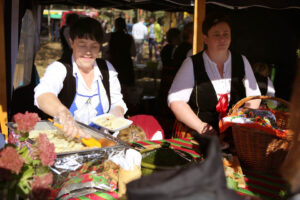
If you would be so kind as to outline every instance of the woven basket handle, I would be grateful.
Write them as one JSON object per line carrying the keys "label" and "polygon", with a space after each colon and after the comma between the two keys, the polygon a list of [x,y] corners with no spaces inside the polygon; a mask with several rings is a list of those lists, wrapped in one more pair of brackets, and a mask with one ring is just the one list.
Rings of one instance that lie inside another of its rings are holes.
{"label": "woven basket handle", "polygon": [[280,98],[268,96],[248,96],[250,97],[246,97],[237,102],[229,112],[229,114],[235,114],[237,111],[245,102],[256,99],[268,99],[275,100],[287,106],[288,108],[290,105],[291,104],[287,101]]}

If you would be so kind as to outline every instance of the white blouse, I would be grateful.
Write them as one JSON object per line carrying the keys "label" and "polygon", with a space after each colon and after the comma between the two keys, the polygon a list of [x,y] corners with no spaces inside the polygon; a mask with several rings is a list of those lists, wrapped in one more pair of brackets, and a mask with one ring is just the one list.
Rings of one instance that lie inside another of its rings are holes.
{"label": "white blouse", "polygon": [[[188,102],[190,98],[192,91],[194,87],[194,72],[193,65],[191,57],[187,57],[181,66],[175,77],[171,87],[169,91],[168,100],[168,105],[175,101],[183,101]],[[230,94],[231,88],[231,70],[232,72],[231,64],[232,60],[230,51],[228,58],[224,64],[223,77],[222,79],[217,67],[217,64],[212,61],[204,50],[203,57],[204,63],[206,72],[207,72],[209,79],[210,79],[215,90],[218,98],[221,97],[217,94],[223,94],[228,93]],[[251,67],[248,61],[245,56],[242,56],[244,62],[245,72],[245,76],[244,83],[246,91],[246,96],[252,96],[261,95],[260,91]],[[230,100],[230,95],[229,96],[229,102]]]}
{"label": "white blouse", "polygon": [[[41,94],[50,92],[58,96],[63,87],[63,82],[66,76],[67,71],[64,65],[61,62],[55,61],[48,66],[44,75],[40,80],[40,83],[34,88],[35,93],[34,97],[35,105],[39,107],[37,99]],[[90,90],[87,86],[83,78],[73,57],[72,56],[73,72],[73,76],[75,77],[77,73],[78,81],[78,85],[77,92],[81,94],[90,96],[98,93],[98,88],[97,79],[99,83],[100,95],[101,101],[104,113],[108,111],[109,103],[105,88],[102,82],[103,77],[100,71],[96,62],[95,61],[94,68],[94,79]],[[110,90],[111,102],[111,109],[117,106],[121,106],[126,114],[127,106],[123,100],[123,96],[121,93],[121,89],[119,81],[117,77],[118,74],[110,62],[106,61],[108,67],[109,73]],[[75,101],[77,107],[79,108],[86,103],[86,99],[78,97]],[[95,108],[99,103],[99,97],[91,99],[91,103]]]}

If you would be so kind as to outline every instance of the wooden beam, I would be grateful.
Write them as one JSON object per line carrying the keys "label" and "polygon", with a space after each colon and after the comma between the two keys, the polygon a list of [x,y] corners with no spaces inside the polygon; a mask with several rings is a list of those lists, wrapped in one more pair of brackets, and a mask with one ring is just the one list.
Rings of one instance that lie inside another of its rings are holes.
{"label": "wooden beam", "polygon": [[5,34],[4,15],[4,0],[0,0],[0,59],[0,108],[0,123],[1,131],[5,136],[5,137],[7,141],[8,133],[8,129],[6,125],[8,119],[7,114],[7,92],[6,79],[6,75],[5,48]]}
{"label": "wooden beam", "polygon": [[202,24],[204,20],[205,16],[206,6],[206,0],[195,0],[194,3],[194,27],[193,46],[193,54],[195,54],[203,50],[204,45],[203,41],[202,30]]}

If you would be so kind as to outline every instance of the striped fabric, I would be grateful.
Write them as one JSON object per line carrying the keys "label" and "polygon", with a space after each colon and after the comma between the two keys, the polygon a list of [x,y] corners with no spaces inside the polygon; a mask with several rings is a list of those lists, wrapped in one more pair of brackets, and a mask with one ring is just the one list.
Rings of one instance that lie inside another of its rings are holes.
{"label": "striped fabric", "polygon": [[177,120],[175,120],[173,127],[172,134],[172,138],[187,138],[191,137],[190,131],[191,133],[192,129],[191,129],[184,124],[182,123]]}
{"label": "striped fabric", "polygon": [[[287,184],[279,175],[275,174],[264,174],[244,169],[243,170],[245,176],[246,188],[239,188],[235,191],[239,194],[245,199],[249,199],[250,196],[252,200],[255,199],[269,200],[274,199],[282,199],[282,197],[287,190]],[[200,157],[199,153],[196,152],[197,147],[190,138],[176,138],[172,139],[169,139],[157,141],[147,141],[135,142],[132,144],[138,144],[143,146],[159,144],[163,142],[169,142],[173,148],[184,151],[192,155],[196,159]],[[101,192],[99,191],[92,194],[85,195],[78,198],[71,198],[68,200],[115,200],[119,198],[116,192]]]}
{"label": "striped fabric", "polygon": [[[255,199],[261,199],[265,200],[274,199],[282,199],[282,197],[286,192],[288,188],[286,182],[277,174],[264,174],[244,169],[243,170],[245,176],[246,188],[239,188],[235,191],[246,199],[247,196],[256,197]],[[196,152],[197,146],[192,142],[190,138],[175,138],[173,139],[169,139],[157,141],[151,141],[135,142],[144,146],[148,145],[159,144],[166,141],[170,143],[173,148],[181,150],[189,153],[196,159],[201,156]]]}
{"label": "striped fabric", "polygon": [[68,200],[117,200],[118,198],[118,194],[115,192],[105,192],[97,191],[97,192],[90,194],[85,195],[78,198],[71,198]]}

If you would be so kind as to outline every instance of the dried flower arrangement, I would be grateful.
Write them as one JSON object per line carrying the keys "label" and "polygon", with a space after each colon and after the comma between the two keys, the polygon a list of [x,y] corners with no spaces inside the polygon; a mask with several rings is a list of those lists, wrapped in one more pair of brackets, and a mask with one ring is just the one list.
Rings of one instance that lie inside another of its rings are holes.
{"label": "dried flower arrangement", "polygon": [[[46,199],[50,195],[51,189],[50,187],[53,180],[53,176],[50,170],[50,166],[54,164],[56,157],[54,144],[50,143],[46,134],[41,133],[33,145],[29,148],[25,145],[16,145],[16,140],[11,138],[4,148],[0,152],[0,194],[3,199],[16,199],[17,197],[33,199]],[[19,113],[14,115],[13,119],[17,125],[17,132],[20,136],[18,142],[26,141],[28,139],[29,131],[33,129],[35,125],[40,119],[36,113],[32,113],[26,112],[25,114]]]}

